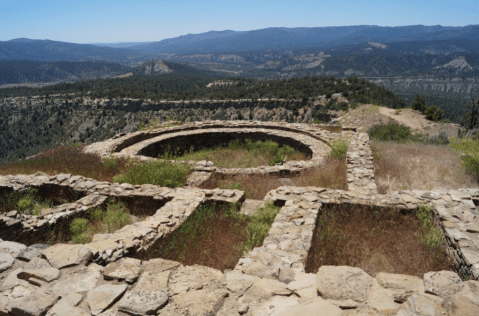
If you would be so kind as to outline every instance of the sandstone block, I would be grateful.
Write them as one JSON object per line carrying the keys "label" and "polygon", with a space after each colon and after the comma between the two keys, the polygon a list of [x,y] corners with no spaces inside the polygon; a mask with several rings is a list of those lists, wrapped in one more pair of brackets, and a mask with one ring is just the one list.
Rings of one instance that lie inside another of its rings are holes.
{"label": "sandstone block", "polygon": [[363,302],[367,300],[370,289],[372,285],[372,278],[361,269],[347,266],[321,266],[316,276],[317,288],[321,297],[328,299],[343,300],[351,299],[358,302]]}

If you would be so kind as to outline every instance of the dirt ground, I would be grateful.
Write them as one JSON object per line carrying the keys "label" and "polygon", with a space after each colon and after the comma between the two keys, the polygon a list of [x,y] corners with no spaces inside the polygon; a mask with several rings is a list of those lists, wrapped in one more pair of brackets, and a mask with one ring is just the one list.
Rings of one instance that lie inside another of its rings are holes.
{"label": "dirt ground", "polygon": [[406,274],[421,277],[428,271],[452,270],[452,263],[448,258],[446,252],[441,248],[428,249],[415,235],[424,233],[417,227],[422,227],[414,211],[401,211],[392,209],[367,206],[349,205],[325,204],[318,217],[318,222],[313,235],[313,241],[308,256],[305,269],[307,273],[316,273],[321,265],[346,265],[361,268],[373,277],[380,272]]}
{"label": "dirt ground", "polygon": [[346,113],[343,112],[337,120],[344,126],[350,126],[359,127],[359,132],[364,132],[374,125],[379,124],[386,124],[390,121],[395,121],[399,123],[410,127],[415,132],[432,135],[435,135],[444,130],[450,138],[456,136],[460,125],[452,123],[438,123],[427,120],[425,116],[419,112],[411,109],[403,109],[399,112],[394,109],[366,104],[364,105],[360,105],[357,109],[350,110]]}

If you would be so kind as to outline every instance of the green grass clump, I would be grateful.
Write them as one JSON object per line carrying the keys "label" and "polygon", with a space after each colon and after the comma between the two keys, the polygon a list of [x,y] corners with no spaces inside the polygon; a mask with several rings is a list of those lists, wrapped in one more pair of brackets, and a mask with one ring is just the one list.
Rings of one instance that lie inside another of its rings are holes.
{"label": "green grass clump", "polygon": [[126,225],[130,224],[132,221],[127,209],[122,202],[116,202],[112,199],[107,201],[107,206],[106,211],[99,208],[94,208],[87,211],[88,218],[75,218],[70,224],[70,231],[72,234],[71,242],[78,244],[83,244],[91,241],[94,235],[100,233],[112,233]]}
{"label": "green grass clump", "polygon": [[191,171],[191,167],[186,164],[173,164],[168,161],[163,161],[159,160],[157,161],[151,161],[136,163],[129,163],[123,173],[113,177],[113,182],[124,183],[129,183],[134,185],[151,184],[167,187],[179,187],[184,184],[188,175]]}
{"label": "green grass clump", "polygon": [[338,139],[333,142],[330,147],[332,148],[331,154],[334,158],[339,159],[344,159],[346,156],[348,147],[348,143],[347,141],[342,139]]}
{"label": "green grass clump", "polygon": [[432,211],[431,207],[421,205],[417,212],[417,216],[420,222],[420,224],[416,232],[415,231],[415,236],[419,239],[422,244],[427,247],[429,251],[442,251],[442,248],[444,237],[441,229],[433,224],[432,215]]}
{"label": "green grass clump", "polygon": [[89,220],[85,218],[75,218],[70,224],[70,230],[73,234],[72,238],[72,242],[76,244],[83,244],[91,241],[92,237],[93,228],[90,224]]}
{"label": "green grass clump", "polygon": [[243,253],[247,253],[256,247],[261,246],[269,231],[274,220],[280,209],[281,208],[276,206],[271,202],[267,202],[264,208],[259,208],[254,216],[250,216],[250,220],[248,224],[247,231],[247,241],[243,249]]}
{"label": "green grass clump", "polygon": [[454,151],[462,153],[461,158],[463,164],[467,172],[472,175],[475,179],[479,181],[479,140],[471,138],[453,138],[449,145]]}

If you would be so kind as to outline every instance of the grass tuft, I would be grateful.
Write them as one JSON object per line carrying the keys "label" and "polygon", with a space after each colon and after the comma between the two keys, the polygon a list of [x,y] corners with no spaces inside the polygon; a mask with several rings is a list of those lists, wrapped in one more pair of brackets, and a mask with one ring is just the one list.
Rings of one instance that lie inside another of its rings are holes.
{"label": "grass tuft", "polygon": [[296,150],[292,147],[288,145],[280,145],[276,142],[270,140],[260,141],[254,141],[247,139],[242,143],[238,138],[228,143],[227,147],[217,146],[219,147],[205,149],[194,151],[192,149],[188,152],[180,156],[175,156],[174,159],[186,161],[193,160],[195,161],[206,160],[214,161],[215,166],[227,168],[248,168],[269,165],[274,165],[277,163],[286,161],[286,159],[293,160],[303,160],[307,159],[306,155]]}
{"label": "grass tuft", "polygon": [[185,184],[188,175],[192,169],[188,164],[183,164],[171,163],[165,160],[149,161],[136,163],[132,162],[128,163],[123,173],[113,177],[113,182],[124,183],[129,183],[133,185],[150,184],[158,185],[166,187],[179,187]]}
{"label": "grass tuft", "polygon": [[331,154],[334,158],[339,159],[345,159],[346,157],[348,147],[348,143],[347,141],[342,139],[338,139],[333,142],[330,147],[332,148]]}

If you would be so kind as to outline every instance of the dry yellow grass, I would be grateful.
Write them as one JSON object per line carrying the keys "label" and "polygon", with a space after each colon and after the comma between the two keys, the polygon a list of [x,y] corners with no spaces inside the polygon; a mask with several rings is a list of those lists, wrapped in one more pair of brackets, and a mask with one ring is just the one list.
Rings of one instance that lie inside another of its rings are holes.
{"label": "dry yellow grass", "polygon": [[439,146],[420,144],[400,144],[392,142],[378,142],[372,144],[374,160],[374,171],[379,193],[385,193],[397,190],[402,190],[417,189],[421,190],[444,189],[473,188],[479,187],[473,177],[466,173],[461,163],[459,155],[446,146]]}

